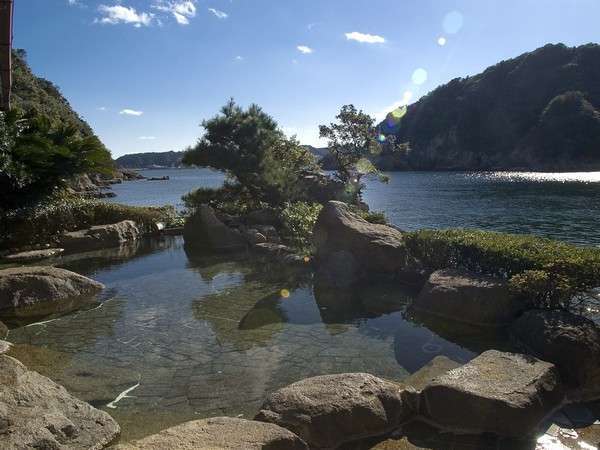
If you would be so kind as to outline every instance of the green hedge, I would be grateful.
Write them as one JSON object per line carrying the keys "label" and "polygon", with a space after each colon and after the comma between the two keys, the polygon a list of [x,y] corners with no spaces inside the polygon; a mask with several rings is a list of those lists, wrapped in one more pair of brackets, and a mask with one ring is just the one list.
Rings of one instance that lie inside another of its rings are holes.
{"label": "green hedge", "polygon": [[449,230],[423,230],[406,233],[405,238],[408,251],[428,268],[434,270],[450,267],[463,268],[474,272],[508,279],[515,292],[532,301],[538,306],[548,307],[569,306],[577,295],[600,285],[600,249],[589,247],[581,247],[558,241],[527,235],[520,235],[461,229]]}
{"label": "green hedge", "polygon": [[147,232],[152,231],[155,222],[163,222],[168,225],[177,222],[177,216],[173,207],[138,207],[105,202],[100,200],[88,199],[77,196],[58,196],[43,203],[36,205],[0,213],[0,248],[5,249],[52,242],[60,233],[88,228],[91,226],[114,223],[124,220],[133,220]]}

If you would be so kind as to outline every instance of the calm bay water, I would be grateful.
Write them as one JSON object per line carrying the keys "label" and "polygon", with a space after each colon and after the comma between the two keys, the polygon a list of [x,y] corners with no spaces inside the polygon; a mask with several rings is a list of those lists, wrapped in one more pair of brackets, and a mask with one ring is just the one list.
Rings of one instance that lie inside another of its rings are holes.
{"label": "calm bay water", "polygon": [[50,262],[94,278],[107,286],[101,303],[68,315],[11,330],[8,340],[15,344],[9,353],[30,367],[60,383],[76,396],[110,413],[121,425],[124,440],[140,437],[188,420],[221,415],[253,417],[268,393],[300,379],[321,374],[366,371],[389,379],[400,380],[424,365],[437,355],[445,355],[457,361],[466,362],[485,349],[496,345],[471,338],[462,330],[431,331],[432,325],[409,315],[406,310],[415,293],[397,285],[361,286],[348,291],[331,290],[315,284],[310,270],[275,266],[246,257],[215,257],[185,253],[181,237],[167,237],[143,241],[120,248],[61,258]]}
{"label": "calm bay water", "polygon": [[[71,393],[110,413],[121,424],[124,442],[188,420],[219,415],[253,417],[267,393],[303,378],[328,373],[364,371],[393,380],[401,380],[440,354],[464,363],[486,349],[512,350],[503,334],[481,337],[482,333],[412,315],[407,308],[416,293],[405,288],[380,282],[347,290],[331,290],[317,284],[309,270],[285,268],[242,255],[235,257],[185,253],[181,236],[145,239],[119,248],[57,258],[48,262],[89,276],[107,285],[98,303],[67,315],[12,329],[8,338],[14,344],[10,353],[32,368],[65,386]],[[548,174],[486,173],[393,173],[389,184],[369,183],[365,198],[374,210],[383,210],[392,222],[405,229],[467,227],[540,234],[587,245],[600,245],[600,231],[597,222],[600,210],[600,174]],[[170,176],[170,181],[135,181],[113,186],[118,196],[110,201],[141,205],[173,204],[181,208],[181,195],[199,186],[218,186],[223,180],[222,175],[202,169],[145,171],[145,176]]]}
{"label": "calm bay water", "polygon": [[[586,245],[600,245],[600,172],[551,174],[547,173],[501,172],[479,173],[445,172],[389,172],[390,181],[387,185],[374,181],[368,181],[364,198],[373,210],[384,211],[391,222],[404,229],[464,227],[518,233],[531,233]],[[222,174],[203,169],[148,170],[142,173],[149,177],[170,176],[170,181],[135,181],[113,186],[117,196],[110,201],[137,205],[155,205],[172,204],[182,209],[181,196],[200,186],[217,187],[223,182]]]}

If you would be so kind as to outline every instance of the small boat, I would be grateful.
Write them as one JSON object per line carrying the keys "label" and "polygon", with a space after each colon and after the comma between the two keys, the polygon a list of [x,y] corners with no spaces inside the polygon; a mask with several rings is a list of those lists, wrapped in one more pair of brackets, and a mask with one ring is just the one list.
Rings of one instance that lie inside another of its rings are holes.
{"label": "small boat", "polygon": [[165,181],[170,179],[170,177],[168,176],[165,176],[161,177],[154,177],[148,178],[148,181]]}

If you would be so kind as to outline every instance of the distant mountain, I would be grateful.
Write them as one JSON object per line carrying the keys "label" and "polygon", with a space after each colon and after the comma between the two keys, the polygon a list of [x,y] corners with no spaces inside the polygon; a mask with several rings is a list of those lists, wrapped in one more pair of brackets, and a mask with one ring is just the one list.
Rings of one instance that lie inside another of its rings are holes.
{"label": "distant mountain", "polygon": [[175,168],[180,167],[184,152],[169,151],[167,152],[154,152],[130,154],[119,157],[115,161],[119,168],[130,169],[163,168]]}
{"label": "distant mountain", "polygon": [[405,153],[383,153],[374,162],[382,169],[444,170],[449,169],[472,170],[498,169],[585,170],[600,170],[600,45],[592,44],[571,48],[559,44],[545,46],[534,51],[499,63],[474,76],[455,79],[439,87],[404,110],[391,114],[378,126],[383,134],[397,136],[399,142],[409,142],[410,150]]}

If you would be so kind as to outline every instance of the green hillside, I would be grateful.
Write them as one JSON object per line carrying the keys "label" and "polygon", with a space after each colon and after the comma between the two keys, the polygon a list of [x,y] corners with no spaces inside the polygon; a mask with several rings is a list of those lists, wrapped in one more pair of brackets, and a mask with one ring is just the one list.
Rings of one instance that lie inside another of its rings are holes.
{"label": "green hillside", "polygon": [[390,114],[380,126],[381,133],[397,135],[399,142],[410,142],[410,151],[402,154],[382,154],[375,163],[385,169],[443,170],[448,169],[475,170],[498,169],[579,170],[600,170],[600,45],[590,44],[573,48],[559,44],[545,46],[534,51],[499,63],[474,76],[455,79],[439,87],[409,107],[404,116]]}

